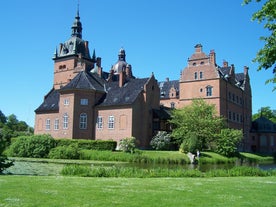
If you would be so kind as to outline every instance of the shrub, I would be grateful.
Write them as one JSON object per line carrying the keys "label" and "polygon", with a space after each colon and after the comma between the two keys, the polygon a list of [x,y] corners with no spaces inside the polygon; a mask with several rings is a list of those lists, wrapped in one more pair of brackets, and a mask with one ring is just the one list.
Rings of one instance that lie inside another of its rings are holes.
{"label": "shrub", "polygon": [[196,134],[197,133],[191,132],[189,132],[186,136],[181,145],[180,144],[180,149],[178,149],[182,152],[186,152],[184,153],[190,152],[195,154],[198,151],[196,150],[200,150],[202,149],[202,145],[200,140]]}
{"label": "shrub", "polygon": [[9,167],[13,165],[13,162],[8,160],[6,156],[5,154],[4,156],[4,151],[6,148],[9,142],[9,139],[8,138],[4,138],[4,135],[3,137],[1,131],[0,134],[0,175],[2,171]]}
{"label": "shrub", "polygon": [[54,147],[55,147],[55,142],[53,138],[49,135],[35,135],[31,136],[22,136],[15,139],[13,141],[8,150],[8,156],[24,157],[43,158],[47,157],[50,150]]}
{"label": "shrub", "polygon": [[151,145],[153,149],[158,150],[165,150],[169,149],[171,140],[170,134],[166,133],[168,132],[162,131],[158,131],[158,132],[152,139],[150,143],[150,145]]}
{"label": "shrub", "polygon": [[123,151],[123,152],[127,152],[134,153],[135,149],[135,143],[136,139],[133,137],[128,137],[130,138],[125,138],[121,140],[120,139],[119,145],[119,149]]}
{"label": "shrub", "polygon": [[230,129],[226,128],[227,129],[222,129],[216,141],[216,147],[215,152],[228,157],[232,157],[236,155],[238,145],[242,138],[243,137],[242,132],[241,130]]}
{"label": "shrub", "polygon": [[59,146],[50,150],[49,155],[48,157],[52,159],[79,159],[80,154],[78,148],[79,147],[75,144],[72,144],[68,146]]}
{"label": "shrub", "polygon": [[77,144],[77,145],[79,149],[96,150],[107,150],[114,151],[116,148],[117,143],[116,141],[108,140],[93,140],[75,139],[57,139],[56,142],[56,146],[69,146],[73,143]]}

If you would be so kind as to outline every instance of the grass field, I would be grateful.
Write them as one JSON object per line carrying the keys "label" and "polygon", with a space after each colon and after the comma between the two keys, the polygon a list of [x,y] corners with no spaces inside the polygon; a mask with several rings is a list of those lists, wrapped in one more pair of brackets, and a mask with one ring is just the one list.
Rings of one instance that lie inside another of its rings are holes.
{"label": "grass field", "polygon": [[219,206],[228,207],[242,206],[271,207],[276,205],[276,177],[240,177],[226,178],[222,177],[218,178],[148,178],[144,179],[134,178],[129,179],[125,178],[88,178],[74,177],[52,176],[0,176],[0,206],[63,206],[71,207],[82,206],[104,207],[109,206],[146,207],[191,206],[195,206],[199,207],[203,206],[212,207]]}

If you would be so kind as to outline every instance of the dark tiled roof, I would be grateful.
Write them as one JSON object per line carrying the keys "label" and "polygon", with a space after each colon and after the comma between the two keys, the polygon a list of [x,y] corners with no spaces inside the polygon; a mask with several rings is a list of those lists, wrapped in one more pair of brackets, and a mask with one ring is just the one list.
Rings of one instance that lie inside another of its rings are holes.
{"label": "dark tiled roof", "polygon": [[276,133],[276,123],[274,123],[265,117],[262,116],[258,118],[252,122],[252,125],[251,132],[266,133]]}
{"label": "dark tiled roof", "polygon": [[161,99],[165,99],[169,98],[170,89],[173,87],[175,88],[177,93],[176,95],[178,96],[179,92],[179,80],[171,80],[173,81],[169,81],[159,82],[160,94]]}
{"label": "dark tiled roof", "polygon": [[72,89],[83,89],[100,91],[104,91],[104,88],[105,80],[102,79],[98,77],[98,75],[85,72],[86,71],[82,71],[73,79],[65,86],[61,89],[59,90],[62,91]]}
{"label": "dark tiled roof", "polygon": [[60,96],[58,91],[54,89],[50,89],[52,90],[44,97],[44,101],[43,102],[35,111],[36,113],[47,112],[55,112],[59,110],[59,96]]}
{"label": "dark tiled roof", "polygon": [[241,85],[244,83],[244,73],[239,73],[235,74],[236,79],[240,86]]}
{"label": "dark tiled roof", "polygon": [[118,81],[114,82],[110,82],[106,84],[106,94],[98,105],[99,106],[107,106],[122,105],[126,105],[131,104],[135,101],[139,94],[143,91],[144,87],[144,86],[149,79],[150,78],[145,78],[141,79],[131,79],[127,80],[123,87],[119,87],[119,83]]}

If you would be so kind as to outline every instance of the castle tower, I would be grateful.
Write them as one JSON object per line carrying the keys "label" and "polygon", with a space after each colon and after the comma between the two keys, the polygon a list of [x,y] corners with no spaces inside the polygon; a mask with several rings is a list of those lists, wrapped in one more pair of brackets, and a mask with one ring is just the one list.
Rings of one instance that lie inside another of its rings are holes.
{"label": "castle tower", "polygon": [[82,25],[79,14],[79,9],[77,9],[77,13],[74,21],[71,28],[72,30],[71,36],[68,40],[63,43],[60,43],[59,47],[56,50],[53,57],[54,63],[54,82],[53,84],[55,89],[59,89],[67,84],[81,71],[89,71],[93,69],[97,60],[94,54],[91,59],[88,45],[88,41],[82,40]]}

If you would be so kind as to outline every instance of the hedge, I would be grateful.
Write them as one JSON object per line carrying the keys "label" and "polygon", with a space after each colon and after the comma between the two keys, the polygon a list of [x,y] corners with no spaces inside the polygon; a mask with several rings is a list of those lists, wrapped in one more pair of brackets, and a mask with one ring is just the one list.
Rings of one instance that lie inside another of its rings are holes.
{"label": "hedge", "polygon": [[93,140],[75,139],[56,139],[56,146],[69,146],[73,144],[75,144],[77,145],[79,149],[96,150],[106,150],[113,151],[116,149],[117,143],[116,141],[108,140],[107,141],[101,140]]}

